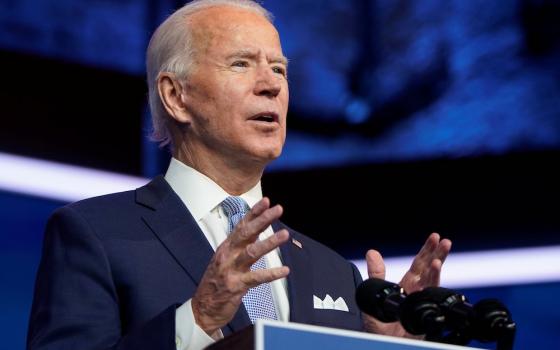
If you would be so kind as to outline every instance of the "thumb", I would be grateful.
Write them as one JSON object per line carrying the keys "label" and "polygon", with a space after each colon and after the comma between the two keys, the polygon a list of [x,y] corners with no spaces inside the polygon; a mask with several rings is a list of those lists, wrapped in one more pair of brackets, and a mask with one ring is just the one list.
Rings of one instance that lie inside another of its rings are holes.
{"label": "thumb", "polygon": [[376,278],[385,279],[385,265],[383,259],[381,255],[378,251],[371,249],[366,254],[366,259],[368,274],[369,278]]}

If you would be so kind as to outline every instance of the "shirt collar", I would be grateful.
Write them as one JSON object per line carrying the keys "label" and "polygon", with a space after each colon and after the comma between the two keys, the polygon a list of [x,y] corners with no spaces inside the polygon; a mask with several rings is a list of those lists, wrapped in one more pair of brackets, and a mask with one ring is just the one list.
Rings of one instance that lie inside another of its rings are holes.
{"label": "shirt collar", "polygon": [[[172,158],[165,176],[166,180],[186,206],[197,222],[214,209],[224,200],[230,195],[212,180],[203,174],[174,158]],[[247,203],[251,209],[262,197],[261,181],[259,181],[255,186],[245,193],[240,195]]]}

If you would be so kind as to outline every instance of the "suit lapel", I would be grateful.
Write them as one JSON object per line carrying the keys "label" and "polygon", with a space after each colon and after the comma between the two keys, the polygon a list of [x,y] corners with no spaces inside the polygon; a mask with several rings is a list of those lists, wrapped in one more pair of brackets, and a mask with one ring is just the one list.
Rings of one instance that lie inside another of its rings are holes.
{"label": "suit lapel", "polygon": [[154,209],[141,217],[143,220],[178,263],[192,279],[194,283],[198,284],[214,252],[192,216],[182,202],[162,177],[158,177],[146,186],[137,190],[137,202]]}
{"label": "suit lapel", "polygon": [[[202,231],[184,204],[171,188],[162,176],[158,176],[151,182],[136,191],[136,202],[153,210],[143,215],[142,219],[195,284],[198,285],[214,252]],[[232,320],[227,326],[227,330],[223,328],[224,334],[237,331],[251,324],[250,320],[242,303],[239,309]]]}
{"label": "suit lapel", "polygon": [[312,324],[312,313],[313,297],[312,290],[313,272],[313,262],[305,245],[301,248],[292,243],[291,239],[293,238],[300,240],[299,234],[281,223],[277,221],[272,225],[275,232],[283,228],[288,229],[290,233],[290,240],[280,247],[283,263],[290,268],[290,272],[287,278],[288,290],[288,296],[290,307],[290,321],[293,322]]}

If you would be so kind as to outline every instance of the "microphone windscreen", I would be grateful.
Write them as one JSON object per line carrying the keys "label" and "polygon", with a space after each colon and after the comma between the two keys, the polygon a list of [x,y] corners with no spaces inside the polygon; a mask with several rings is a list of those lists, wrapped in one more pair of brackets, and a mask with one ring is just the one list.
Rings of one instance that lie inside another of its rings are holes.
{"label": "microphone windscreen", "polygon": [[482,342],[488,342],[495,341],[500,333],[502,328],[507,326],[510,327],[515,325],[512,319],[511,314],[504,304],[502,304],[498,299],[483,299],[474,305],[475,321],[475,339],[476,339]]}
{"label": "microphone windscreen", "polygon": [[370,278],[359,285],[356,291],[356,301],[359,308],[367,314],[383,322],[393,322],[398,320],[398,313],[392,299],[399,299],[403,298],[402,293],[402,288],[397,284],[376,278]]}
{"label": "microphone windscreen", "polygon": [[434,335],[439,334],[443,331],[445,324],[445,318],[442,313],[442,311],[437,304],[431,297],[429,292],[419,291],[410,294],[402,304],[399,310],[399,318],[402,325],[409,333],[417,335],[424,334]]}
{"label": "microphone windscreen", "polygon": [[439,304],[445,303],[447,299],[458,294],[458,293],[452,290],[440,287],[427,287],[420,291],[416,293],[423,296],[424,298],[429,299]]}

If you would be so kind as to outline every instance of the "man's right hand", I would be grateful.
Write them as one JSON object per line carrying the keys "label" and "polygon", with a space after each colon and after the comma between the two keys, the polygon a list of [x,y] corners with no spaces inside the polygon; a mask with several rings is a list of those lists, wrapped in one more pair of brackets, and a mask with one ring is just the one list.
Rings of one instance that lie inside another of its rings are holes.
{"label": "man's right hand", "polygon": [[251,271],[250,266],[264,255],[278,247],[289,239],[289,234],[287,230],[283,229],[263,241],[258,240],[259,234],[281,216],[283,210],[281,206],[277,205],[271,208],[269,198],[263,198],[251,209],[217,249],[209,264],[193,297],[191,303],[193,312],[197,325],[210,335],[231,321],[240,306],[243,297],[250,288],[285,277],[289,274],[289,268],[285,266],[274,268]]}

